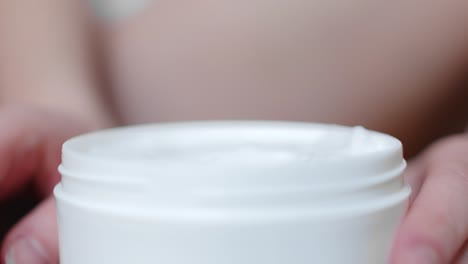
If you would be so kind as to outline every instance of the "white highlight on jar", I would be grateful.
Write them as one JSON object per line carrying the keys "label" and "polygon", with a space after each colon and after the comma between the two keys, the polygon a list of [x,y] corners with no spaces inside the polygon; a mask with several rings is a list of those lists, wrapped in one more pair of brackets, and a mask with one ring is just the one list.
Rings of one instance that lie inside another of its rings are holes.
{"label": "white highlight on jar", "polygon": [[118,20],[123,19],[134,14],[142,9],[149,4],[150,0],[88,0],[98,16],[102,18],[110,21],[114,21]]}

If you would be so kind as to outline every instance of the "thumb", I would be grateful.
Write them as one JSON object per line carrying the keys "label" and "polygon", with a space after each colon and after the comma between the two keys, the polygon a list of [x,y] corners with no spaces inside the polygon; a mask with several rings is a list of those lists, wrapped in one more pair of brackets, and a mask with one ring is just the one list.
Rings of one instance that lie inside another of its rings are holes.
{"label": "thumb", "polygon": [[424,182],[400,227],[393,249],[391,263],[398,264],[441,264],[452,263],[462,249],[468,236],[468,208],[465,203],[468,199],[468,168],[467,164],[468,150],[468,138],[454,138],[434,148],[427,157],[427,161],[424,171]]}
{"label": "thumb", "polygon": [[10,231],[4,242],[1,255],[2,259],[1,263],[8,264],[59,264],[57,229],[57,223],[55,215],[55,209],[54,200],[50,197],[42,202],[37,208],[30,213]]}

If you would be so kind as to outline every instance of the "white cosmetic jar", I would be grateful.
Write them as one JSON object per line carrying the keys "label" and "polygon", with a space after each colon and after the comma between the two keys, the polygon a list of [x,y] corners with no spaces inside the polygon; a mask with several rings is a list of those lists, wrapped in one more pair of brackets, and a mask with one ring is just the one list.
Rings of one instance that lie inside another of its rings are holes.
{"label": "white cosmetic jar", "polygon": [[406,165],[400,141],[390,136],[358,127],[288,122],[241,121],[237,122],[195,122],[148,125],[111,129],[78,136],[63,144],[63,159],[60,168],[62,180],[55,189],[58,219],[61,264],[344,264],[375,264],[386,263],[395,233],[407,207],[410,187],[404,183],[402,175]]}

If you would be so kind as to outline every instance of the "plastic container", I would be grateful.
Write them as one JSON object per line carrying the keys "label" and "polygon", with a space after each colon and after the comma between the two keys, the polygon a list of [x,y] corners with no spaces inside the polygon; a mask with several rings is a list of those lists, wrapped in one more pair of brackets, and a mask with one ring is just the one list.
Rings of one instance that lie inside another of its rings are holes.
{"label": "plastic container", "polygon": [[402,155],[402,144],[393,137],[359,127],[353,128],[331,125],[278,122],[196,122],[190,123],[151,125],[113,129],[77,137],[66,142],[63,147],[62,181],[55,189],[58,212],[61,264],[312,264],[373,264],[386,263],[394,234],[406,209],[410,188],[403,182],[402,173],[406,165]]}

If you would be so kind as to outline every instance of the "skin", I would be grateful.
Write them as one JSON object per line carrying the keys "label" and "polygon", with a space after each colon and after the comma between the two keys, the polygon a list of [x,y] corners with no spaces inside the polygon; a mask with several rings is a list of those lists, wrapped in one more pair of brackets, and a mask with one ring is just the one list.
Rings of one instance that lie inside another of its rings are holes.
{"label": "skin", "polygon": [[[100,54],[94,48],[84,9],[73,0],[10,1],[0,0],[0,59],[0,91],[4,106],[0,112],[0,159],[4,164],[0,173],[0,201],[10,197],[30,183],[44,201],[14,227],[3,242],[1,260],[16,258],[16,264],[58,263],[55,211],[50,194],[53,186],[59,179],[56,168],[60,160],[60,144],[77,133],[118,124],[203,119],[280,119],[357,124],[392,134],[402,139],[410,162],[405,177],[413,188],[410,207],[400,227],[391,253],[390,262],[399,264],[426,263],[468,263],[468,210],[464,203],[468,198],[468,136],[462,132],[467,120],[467,89],[458,83],[468,55],[468,32],[464,18],[468,6],[462,1],[442,1],[428,5],[424,2],[377,4],[373,1],[355,1],[345,4],[341,1],[288,1],[287,7],[276,1],[156,1],[132,16],[110,22],[101,20],[95,27],[100,33]],[[106,75],[97,74],[103,65]]]}
{"label": "skin", "polygon": [[[111,112],[105,103],[96,73],[96,63],[93,59],[93,54],[89,26],[85,19],[85,11],[78,1],[65,0],[17,1],[0,0],[0,125],[2,129],[0,133],[0,157],[2,164],[0,171],[0,202],[14,197],[28,186],[33,186],[32,190],[42,202],[14,226],[2,242],[0,263],[58,263],[58,247],[54,204],[50,195],[53,188],[60,178],[56,168],[60,161],[61,144],[69,137],[91,130],[112,126],[114,122]],[[1,212],[0,223],[3,217],[7,212]]]}
{"label": "skin", "polygon": [[370,0],[353,1],[350,5],[337,0],[310,1],[298,0],[288,1],[270,0],[236,1],[234,5],[228,1],[167,1],[153,1],[150,6],[129,17],[109,23],[102,23],[100,27],[105,39],[104,48],[108,57],[107,68],[111,77],[114,101],[122,119],[127,123],[204,119],[280,119],[360,125],[395,135],[403,141],[408,156],[412,156],[437,138],[461,130],[467,123],[466,88],[454,83],[464,69],[468,43],[468,31],[464,23],[459,23],[465,19],[464,5],[449,1],[421,9],[421,3],[410,4],[404,11],[399,5],[378,3]]}

